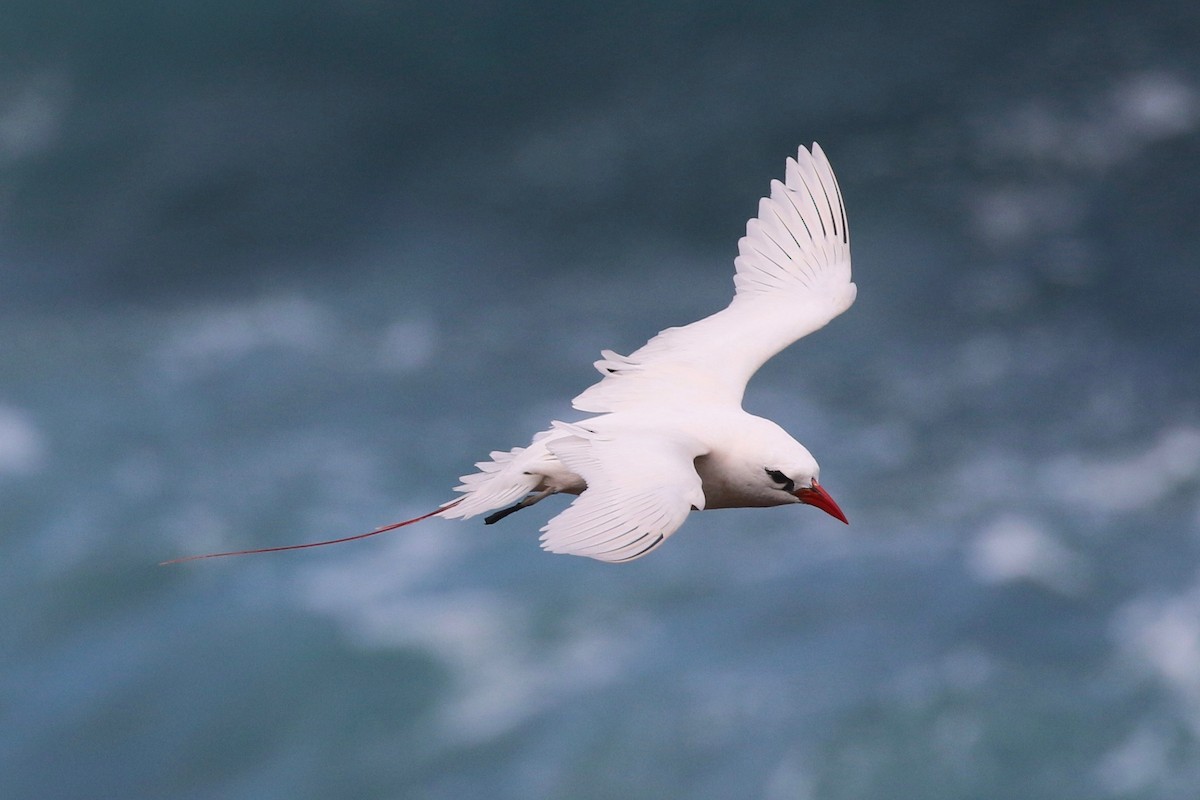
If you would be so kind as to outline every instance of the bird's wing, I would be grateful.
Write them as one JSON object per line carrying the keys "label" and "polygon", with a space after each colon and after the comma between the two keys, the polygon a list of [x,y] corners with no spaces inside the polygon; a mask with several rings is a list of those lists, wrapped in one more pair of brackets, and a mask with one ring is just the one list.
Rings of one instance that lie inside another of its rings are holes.
{"label": "bird's wing", "polygon": [[570,435],[552,440],[549,447],[564,465],[585,479],[588,488],[565,510],[550,520],[542,529],[542,547],[551,552],[586,556],[606,562],[628,562],[649,553],[681,526],[691,509],[705,506],[701,480],[694,467],[694,459],[705,452],[703,446],[687,437],[650,431],[634,431],[617,436],[599,434],[574,424],[554,423]]}
{"label": "bird's wing", "polygon": [[740,404],[747,382],[765,361],[798,339],[822,327],[853,304],[857,289],[851,281],[849,236],[841,191],[822,149],[814,143],[811,153],[801,146],[795,159],[787,160],[785,182],[771,181],[771,195],[760,201],[758,217],[748,222],[746,235],[739,241],[739,255],[735,260],[735,297],[726,309],[689,325],[664,330],[628,357],[605,350],[595,365],[604,377],[572,401],[577,410],[602,413],[654,404],[690,404],[698,401]]}

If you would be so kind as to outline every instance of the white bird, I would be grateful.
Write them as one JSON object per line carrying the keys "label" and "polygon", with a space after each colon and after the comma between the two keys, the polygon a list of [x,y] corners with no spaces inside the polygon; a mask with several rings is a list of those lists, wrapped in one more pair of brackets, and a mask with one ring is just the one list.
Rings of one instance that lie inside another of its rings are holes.
{"label": "white bird", "polygon": [[555,421],[523,448],[494,452],[454,489],[463,494],[435,511],[366,533],[324,542],[190,557],[186,559],[297,549],[363,538],[432,517],[463,519],[486,513],[488,525],[557,493],[575,495],[573,502],[541,529],[541,547],[551,552],[585,556],[608,562],[630,562],[656,549],[681,526],[691,510],[809,504],[847,523],[842,510],[819,482],[819,466],[808,450],[774,422],[745,412],[741,404],[747,382],[767,360],[800,338],[820,329],[854,302],[848,229],[841,191],[824,152],[814,143],[811,153],[803,147],[786,164],[785,181],[772,180],[770,196],[761,199],[757,217],[749,221],[735,261],[735,295],[727,308],[689,325],[665,329],[627,357],[605,349],[595,365],[603,378],[572,400],[575,409],[595,415],[573,423]]}

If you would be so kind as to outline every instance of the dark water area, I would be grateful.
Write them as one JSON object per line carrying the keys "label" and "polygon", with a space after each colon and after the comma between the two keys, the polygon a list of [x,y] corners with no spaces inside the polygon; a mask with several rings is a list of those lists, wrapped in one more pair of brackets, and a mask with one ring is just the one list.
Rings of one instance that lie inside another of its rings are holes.
{"label": "dark water area", "polygon": [[[0,12],[0,603],[0,797],[183,798],[1192,798],[1200,791],[1200,117],[1200,15],[1194,4],[474,3],[359,2],[8,4]],[[729,301],[736,241],[789,154],[816,139],[831,157],[847,203],[859,300],[845,315],[767,364],[747,391],[747,409],[777,420],[812,450],[851,527],[797,508],[698,513],[653,556],[623,567],[541,553],[536,540],[552,501],[491,526],[438,520],[339,548],[159,568],[156,562],[192,553],[325,539],[430,511],[487,451],[523,444],[591,381],[600,348],[630,352],[658,330],[712,313]]]}

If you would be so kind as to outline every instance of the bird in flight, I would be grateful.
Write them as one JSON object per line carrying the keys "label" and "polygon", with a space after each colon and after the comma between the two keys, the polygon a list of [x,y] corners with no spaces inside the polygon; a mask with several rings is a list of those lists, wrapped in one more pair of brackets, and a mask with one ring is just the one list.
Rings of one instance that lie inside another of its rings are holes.
{"label": "bird in flight", "polygon": [[757,217],[749,221],[735,261],[735,296],[726,308],[689,325],[665,329],[627,357],[605,349],[595,366],[603,377],[573,400],[574,409],[593,415],[573,423],[554,421],[527,446],[494,452],[454,489],[462,495],[429,513],[362,534],[321,542],[187,557],[168,562],[306,548],[360,539],[434,517],[464,519],[483,514],[488,525],[556,494],[574,495],[572,503],[540,529],[543,549],[610,562],[634,561],[660,546],[694,510],[808,504],[845,523],[848,519],[818,480],[819,466],[808,450],[774,422],[743,411],[742,400],[747,382],[768,359],[848,309],[855,299],[846,216],[840,188],[824,153],[816,143],[786,161],[785,181],[772,180],[770,196],[760,199]]}

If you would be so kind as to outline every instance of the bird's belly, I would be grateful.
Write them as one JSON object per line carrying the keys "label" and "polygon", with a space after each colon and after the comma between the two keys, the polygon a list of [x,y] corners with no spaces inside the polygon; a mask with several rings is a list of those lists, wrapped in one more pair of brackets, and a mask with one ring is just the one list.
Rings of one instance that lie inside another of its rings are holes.
{"label": "bird's belly", "polygon": [[586,482],[577,474],[568,469],[556,458],[550,458],[540,465],[536,473],[542,477],[535,491],[549,490],[555,493],[565,493],[575,495],[581,494],[587,487]]}
{"label": "bird's belly", "polygon": [[785,504],[770,498],[765,498],[760,495],[738,490],[738,487],[724,486],[711,486],[706,483],[702,485],[705,498],[705,509],[767,507]]}
{"label": "bird's belly", "polygon": [[779,504],[769,502],[759,494],[753,492],[747,487],[732,481],[720,473],[698,469],[701,477],[706,509],[761,507]]}

